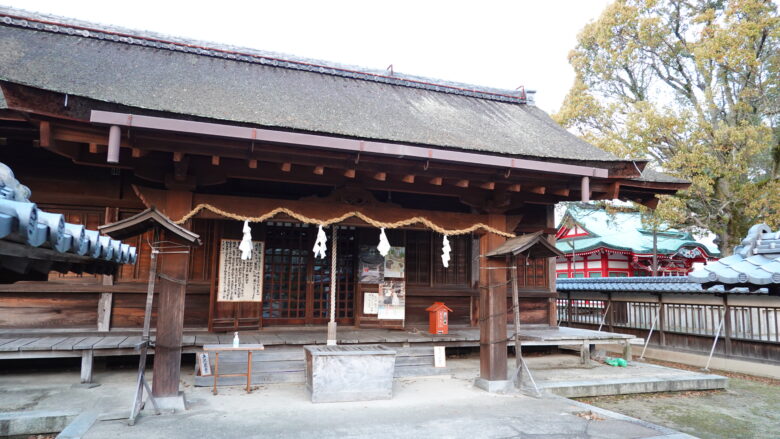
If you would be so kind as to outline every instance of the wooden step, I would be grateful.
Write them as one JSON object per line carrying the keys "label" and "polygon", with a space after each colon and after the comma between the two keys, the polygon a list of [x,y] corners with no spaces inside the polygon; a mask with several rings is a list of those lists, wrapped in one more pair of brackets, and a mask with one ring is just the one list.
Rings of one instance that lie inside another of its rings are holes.
{"label": "wooden step", "polygon": [[[253,353],[252,370],[252,384],[258,384],[292,382],[305,382],[304,350],[300,347],[280,346],[272,346],[261,352]],[[396,351],[394,377],[424,376],[445,374],[450,372],[445,368],[434,368],[433,346],[421,347],[390,347]],[[219,357],[219,370],[221,374],[246,373],[247,354],[240,352],[222,352]],[[218,377],[218,386],[235,386],[244,385],[247,380],[243,377],[222,377]],[[198,376],[196,367],[195,386],[213,386],[213,376]],[[214,369],[214,352],[209,353],[212,370]]]}

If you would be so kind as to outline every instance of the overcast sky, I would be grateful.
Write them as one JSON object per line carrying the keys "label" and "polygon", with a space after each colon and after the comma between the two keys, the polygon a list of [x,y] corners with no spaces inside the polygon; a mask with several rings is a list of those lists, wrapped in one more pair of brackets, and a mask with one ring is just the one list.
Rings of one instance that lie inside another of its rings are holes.
{"label": "overcast sky", "polygon": [[568,52],[575,46],[577,34],[585,24],[597,18],[610,0],[436,1],[423,0],[382,2],[374,1],[176,1],[0,0],[3,5],[136,29],[278,52],[383,70],[392,63],[397,72],[514,90],[520,86],[537,90],[536,101],[538,106],[548,112],[557,111],[573,80],[573,72],[567,61]]}

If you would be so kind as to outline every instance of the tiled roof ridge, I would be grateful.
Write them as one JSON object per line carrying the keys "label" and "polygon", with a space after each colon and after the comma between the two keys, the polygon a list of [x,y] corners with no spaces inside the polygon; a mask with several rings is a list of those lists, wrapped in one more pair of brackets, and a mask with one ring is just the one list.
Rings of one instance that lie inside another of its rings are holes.
{"label": "tiled roof ridge", "polygon": [[639,282],[648,283],[691,283],[686,276],[631,276],[633,277],[578,278],[562,278],[556,279],[556,283],[573,284],[585,283],[588,284],[594,284],[607,282],[621,284],[627,284]]}
{"label": "tiled roof ridge", "polygon": [[70,253],[80,256],[103,260],[119,264],[136,264],[138,256],[136,247],[100,235],[98,231],[87,229],[83,224],[66,223],[63,214],[46,212],[38,208],[37,204],[29,200],[30,190],[25,186],[20,184],[9,167],[0,161],[0,240],[6,240],[33,247],[47,247],[58,253]]}
{"label": "tiled roof ridge", "polygon": [[747,258],[755,254],[780,254],[780,231],[776,232],[772,232],[771,228],[767,225],[762,223],[754,225],[750,228],[746,237],[742,240],[741,245],[735,247],[734,253],[738,254],[744,258]]}
{"label": "tiled roof ridge", "polygon": [[734,254],[707,265],[689,274],[689,280],[703,284],[748,285],[771,286],[776,292],[780,283],[780,231],[774,233],[768,225],[761,223],[751,227],[739,246],[734,247]]}
{"label": "tiled roof ridge", "polygon": [[420,89],[516,104],[532,103],[524,89],[514,96],[511,91],[406,75],[392,74],[392,76],[372,72],[362,69],[338,65],[329,65],[322,61],[299,59],[288,59],[251,49],[237,47],[171,37],[151,32],[125,29],[112,30],[109,26],[90,23],[58,16],[46,15],[18,9],[0,6],[0,24],[59,34],[64,34],[120,43],[226,59],[237,61],[361,80]]}

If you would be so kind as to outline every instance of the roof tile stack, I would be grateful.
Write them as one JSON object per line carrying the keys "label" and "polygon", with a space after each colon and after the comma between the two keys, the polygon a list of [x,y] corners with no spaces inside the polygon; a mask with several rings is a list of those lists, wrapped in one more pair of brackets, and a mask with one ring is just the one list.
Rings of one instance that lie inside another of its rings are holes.
{"label": "roof tile stack", "polygon": [[707,285],[721,284],[726,285],[747,285],[768,286],[780,284],[780,231],[774,232],[765,224],[757,224],[752,227],[740,245],[736,247],[733,255],[719,260],[693,272],[688,276],[691,281]]}

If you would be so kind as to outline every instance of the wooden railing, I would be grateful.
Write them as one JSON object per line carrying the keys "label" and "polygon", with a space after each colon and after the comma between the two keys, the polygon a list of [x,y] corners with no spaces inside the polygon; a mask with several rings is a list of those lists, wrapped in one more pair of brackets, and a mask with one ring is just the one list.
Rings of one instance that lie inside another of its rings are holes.
{"label": "wooden railing", "polygon": [[597,330],[601,325],[603,331],[628,333],[644,338],[650,337],[650,346],[708,354],[711,348],[716,334],[719,334],[714,353],[719,356],[774,362],[780,363],[780,296],[733,294],[712,295],[673,293],[613,293],[591,292],[560,292],[557,304],[559,325]]}

